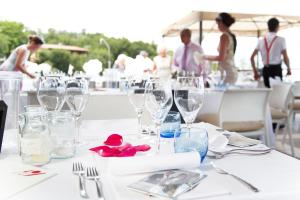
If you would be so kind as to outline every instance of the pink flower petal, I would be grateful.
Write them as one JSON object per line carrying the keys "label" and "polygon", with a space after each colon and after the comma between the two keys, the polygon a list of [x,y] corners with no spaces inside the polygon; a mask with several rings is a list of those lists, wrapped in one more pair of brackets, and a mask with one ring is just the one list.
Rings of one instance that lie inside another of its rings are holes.
{"label": "pink flower petal", "polygon": [[115,156],[117,157],[131,157],[135,155],[137,151],[136,150],[135,148],[131,147],[130,147],[126,149],[119,154]]}
{"label": "pink flower petal", "polygon": [[149,145],[145,144],[144,145],[140,145],[134,146],[132,147],[136,149],[136,151],[140,151],[144,152],[150,150],[151,148]]}
{"label": "pink flower petal", "polygon": [[114,146],[118,146],[122,145],[123,141],[123,137],[121,135],[117,134],[113,134],[111,135],[110,135],[104,143],[105,145]]}

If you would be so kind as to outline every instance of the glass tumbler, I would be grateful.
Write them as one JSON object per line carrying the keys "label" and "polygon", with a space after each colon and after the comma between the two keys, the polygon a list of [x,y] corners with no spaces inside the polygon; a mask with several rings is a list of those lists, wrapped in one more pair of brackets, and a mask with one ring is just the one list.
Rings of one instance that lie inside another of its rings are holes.
{"label": "glass tumbler", "polygon": [[159,143],[160,147],[160,153],[174,153],[174,134],[177,135],[180,131],[181,120],[179,112],[171,111],[170,111],[166,117],[161,127],[160,135],[160,139]]}
{"label": "glass tumbler", "polygon": [[208,137],[207,130],[203,128],[191,128],[189,133],[189,128],[181,128],[180,134],[175,134],[176,137],[174,137],[175,139],[174,148],[175,146],[175,152],[178,153],[188,152],[195,151],[199,153],[201,160],[202,163],[205,158],[208,150]]}
{"label": "glass tumbler", "polygon": [[75,119],[71,112],[69,111],[62,111],[58,112],[54,111],[48,113],[48,118],[47,116],[50,131],[52,140],[53,142],[53,149],[51,157],[54,158],[69,158],[74,156],[76,151],[75,138],[76,128],[75,123]]}

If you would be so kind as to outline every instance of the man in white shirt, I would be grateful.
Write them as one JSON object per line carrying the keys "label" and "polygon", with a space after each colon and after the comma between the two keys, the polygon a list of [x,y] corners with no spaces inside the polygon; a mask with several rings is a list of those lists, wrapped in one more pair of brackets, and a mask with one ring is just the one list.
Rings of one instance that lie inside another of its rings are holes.
{"label": "man in white shirt", "polygon": [[269,33],[265,37],[259,40],[256,48],[253,53],[251,57],[251,62],[254,74],[254,79],[257,80],[261,77],[260,76],[256,68],[255,61],[255,56],[260,52],[262,59],[264,65],[263,72],[264,83],[266,87],[270,88],[269,78],[274,78],[279,76],[282,81],[282,69],[281,65],[282,61],[282,55],[287,68],[287,75],[291,75],[291,71],[288,57],[287,52],[285,39],[282,37],[276,35],[279,29],[279,22],[276,18],[272,18],[268,21],[268,25]]}
{"label": "man in white shirt", "polygon": [[191,41],[191,37],[192,35],[190,30],[188,29],[183,29],[180,34],[183,45],[178,48],[175,53],[173,62],[174,66],[175,69],[179,69],[180,71],[184,71],[189,73],[193,73],[198,76],[201,75],[202,69],[201,65],[197,64],[194,59],[194,53],[197,52],[203,54],[203,50],[202,50],[201,46],[198,45],[192,42]]}

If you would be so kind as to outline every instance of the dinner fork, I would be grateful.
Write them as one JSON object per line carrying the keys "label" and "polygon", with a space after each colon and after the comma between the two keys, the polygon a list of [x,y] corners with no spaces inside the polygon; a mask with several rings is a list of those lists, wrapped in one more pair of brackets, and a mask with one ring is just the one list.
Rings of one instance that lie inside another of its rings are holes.
{"label": "dinner fork", "polygon": [[228,155],[234,154],[245,155],[251,156],[262,155],[269,153],[270,151],[254,152],[255,153],[248,152],[236,151],[223,153],[217,152],[219,153],[214,153],[213,151],[209,151],[213,153],[213,155],[209,154],[207,154],[208,157],[216,159],[220,159]]}
{"label": "dinner fork", "polygon": [[95,181],[97,190],[98,198],[100,200],[104,200],[103,192],[102,187],[102,185],[100,181],[100,177],[98,172],[96,168],[94,167],[88,167],[86,171],[87,179],[90,180],[91,180]]}
{"label": "dinner fork", "polygon": [[272,151],[272,149],[271,148],[261,149],[250,149],[240,148],[236,148],[234,149],[233,149],[225,151],[219,152],[221,151],[215,151],[210,149],[209,151],[213,153],[213,154],[217,156],[215,157],[219,157],[221,158],[229,154],[242,154],[257,155],[266,154]]}
{"label": "dinner fork", "polygon": [[249,188],[254,192],[259,192],[259,189],[254,186],[250,183],[243,179],[237,176],[226,171],[225,170],[218,167],[213,163],[211,163],[212,167],[216,170],[217,173],[221,174],[228,175],[234,178],[245,185]]}
{"label": "dinner fork", "polygon": [[80,192],[80,196],[84,198],[89,198],[89,197],[86,191],[84,176],[85,174],[84,168],[82,164],[83,163],[76,162],[78,163],[73,163],[73,174],[78,176],[79,178],[79,184]]}

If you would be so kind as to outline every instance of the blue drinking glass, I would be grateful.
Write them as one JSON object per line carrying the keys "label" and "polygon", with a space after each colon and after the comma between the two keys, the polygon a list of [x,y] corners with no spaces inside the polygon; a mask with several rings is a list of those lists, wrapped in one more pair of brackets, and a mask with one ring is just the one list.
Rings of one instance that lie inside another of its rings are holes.
{"label": "blue drinking glass", "polygon": [[200,152],[199,153],[201,159],[201,163],[205,158],[208,150],[208,135],[206,129],[200,128],[191,128],[189,133],[189,128],[181,128],[180,134],[175,136],[175,141],[174,145],[175,151],[177,153],[189,152],[194,151]]}
{"label": "blue drinking glass", "polygon": [[164,122],[161,127],[160,136],[162,138],[174,138],[174,133],[178,133],[180,130],[181,121],[180,114],[179,112],[171,111],[170,111],[164,121]]}

